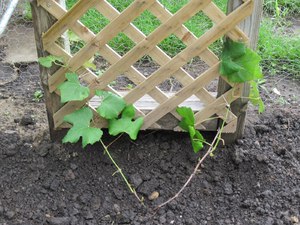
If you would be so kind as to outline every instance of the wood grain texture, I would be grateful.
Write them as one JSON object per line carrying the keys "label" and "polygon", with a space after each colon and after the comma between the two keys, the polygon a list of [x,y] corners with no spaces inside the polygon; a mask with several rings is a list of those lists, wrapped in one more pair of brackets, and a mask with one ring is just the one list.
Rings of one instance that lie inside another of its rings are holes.
{"label": "wood grain texture", "polygon": [[[48,69],[40,65],[40,75],[41,83],[43,88],[46,105],[47,114],[50,133],[50,136],[53,141],[59,141],[61,137],[57,131],[55,131],[54,126],[53,116],[56,111],[61,107],[60,98],[57,94],[49,92],[48,83],[48,75],[56,71],[59,68],[56,66],[51,67],[53,68]],[[35,37],[38,57],[45,57],[49,55],[44,49],[42,41],[42,34],[48,30],[56,21],[47,11],[42,8],[43,7],[38,6],[37,0],[30,1],[31,9],[33,20],[33,24],[35,32]]]}

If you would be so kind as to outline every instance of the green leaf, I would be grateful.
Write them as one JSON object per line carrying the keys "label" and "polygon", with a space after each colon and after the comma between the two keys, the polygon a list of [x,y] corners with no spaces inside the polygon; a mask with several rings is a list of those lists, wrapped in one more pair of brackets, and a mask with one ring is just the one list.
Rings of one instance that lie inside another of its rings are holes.
{"label": "green leaf", "polygon": [[100,106],[96,109],[99,114],[99,115],[108,120],[117,118],[124,108],[125,108],[126,104],[124,100],[121,97],[110,92],[102,91],[96,91],[96,95],[102,98],[102,100]]}
{"label": "green leaf", "polygon": [[109,134],[115,136],[121,133],[127,133],[130,137],[132,140],[136,140],[139,131],[143,124],[144,120],[142,117],[138,118],[135,121],[134,118],[135,114],[135,110],[133,105],[127,105],[122,112],[122,115],[120,119],[115,119],[109,120]]}
{"label": "green leaf", "polygon": [[225,42],[225,46],[221,56],[220,74],[228,78],[229,81],[235,83],[241,83],[262,78],[263,76],[259,63],[260,63],[261,57],[257,53],[250,49],[245,47],[243,43],[235,42],[229,40]]}
{"label": "green leaf", "polygon": [[205,140],[201,133],[197,130],[193,127],[195,126],[189,126],[188,129],[190,136],[191,141],[194,152],[196,153],[204,147],[203,142],[204,144]]}
{"label": "green leaf", "polygon": [[132,140],[136,140],[137,138],[138,133],[143,124],[144,120],[142,117],[138,118],[134,121],[133,122],[132,118],[126,117],[121,117],[123,118],[109,120],[109,127],[108,125],[109,130],[109,134],[115,136],[121,133],[127,133],[130,137]]}
{"label": "green leaf", "polygon": [[261,113],[265,111],[265,106],[260,96],[260,94],[258,86],[258,82],[254,81],[251,81],[249,82],[250,86],[250,92],[249,97],[250,101],[254,106],[258,106],[259,110],[259,113]]}
{"label": "green leaf", "polygon": [[135,114],[135,110],[133,105],[132,104],[127,106],[126,106],[122,112],[122,118],[126,117],[130,118],[134,118]]}
{"label": "green leaf", "polygon": [[102,129],[90,127],[90,124],[93,117],[93,114],[90,108],[85,107],[72,113],[64,117],[64,121],[72,124],[73,126],[68,132],[64,138],[63,139],[63,143],[68,143],[66,142],[74,143],[78,142],[80,138],[81,136],[82,138],[82,146],[83,148],[87,146],[89,144],[93,144],[99,141],[103,134]]}
{"label": "green leaf", "polygon": [[80,101],[88,97],[90,93],[90,91],[88,87],[85,87],[80,84],[77,74],[73,73],[66,73],[66,77],[67,81],[66,81],[58,87],[61,93],[61,102],[64,103],[70,101]]}
{"label": "green leaf", "polygon": [[181,123],[180,121],[179,125],[183,130],[188,131],[189,131],[189,126],[194,126],[195,122],[194,114],[191,108],[187,107],[177,107],[176,111],[182,118]]}
{"label": "green leaf", "polygon": [[221,55],[222,58],[231,58],[233,59],[238,58],[242,56],[246,53],[246,47],[243,43],[239,42],[235,42],[230,39],[227,39],[224,44],[224,49]]}
{"label": "green leaf", "polygon": [[38,60],[39,64],[47,68],[53,67],[52,66],[54,62],[56,64],[59,63],[63,64],[63,59],[60,57],[55,56],[51,55],[50,55],[46,57],[40,57]]}

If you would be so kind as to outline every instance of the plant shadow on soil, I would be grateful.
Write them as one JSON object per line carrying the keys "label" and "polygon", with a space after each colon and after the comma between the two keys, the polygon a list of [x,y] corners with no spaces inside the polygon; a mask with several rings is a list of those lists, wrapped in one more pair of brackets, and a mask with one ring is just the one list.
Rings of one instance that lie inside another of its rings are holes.
{"label": "plant shadow on soil", "polygon": [[[145,197],[145,206],[141,205],[129,191],[111,163],[99,145],[90,146],[83,151],[80,145],[64,145],[49,142],[48,131],[44,103],[34,102],[31,97],[35,90],[40,88],[38,82],[38,68],[36,64],[29,64],[21,68],[16,79],[0,86],[1,95],[0,120],[1,127],[0,136],[0,224],[26,225],[41,224],[49,225],[138,224],[185,224],[190,225],[209,224],[214,225],[235,224],[246,225],[251,224],[268,225],[299,224],[300,214],[300,118],[299,99],[295,99],[293,95],[299,96],[299,83],[283,78],[279,87],[286,102],[278,102],[271,98],[272,93],[264,93],[268,111],[258,116],[250,106],[244,138],[231,145],[217,149],[215,156],[207,159],[199,172],[180,197],[154,213],[153,208],[170,197],[178,191],[192,172],[199,156],[205,152],[194,154],[187,134],[170,132],[141,132],[137,141],[131,141],[125,135],[111,146],[111,153],[137,190],[138,194]],[[148,200],[148,196],[155,191],[159,192],[159,197],[153,201]],[[269,78],[265,86],[271,90],[275,81]]]}

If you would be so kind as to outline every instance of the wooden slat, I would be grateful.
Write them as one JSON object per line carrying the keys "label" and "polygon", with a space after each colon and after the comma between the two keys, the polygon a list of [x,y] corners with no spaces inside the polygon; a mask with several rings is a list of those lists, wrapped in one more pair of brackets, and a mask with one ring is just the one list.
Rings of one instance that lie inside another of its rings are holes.
{"label": "wooden slat", "polygon": [[127,27],[129,23],[137,17],[152,4],[156,0],[146,0],[148,1],[141,0],[137,0],[132,3],[129,7],[125,9],[121,15],[109,24],[95,36],[93,40],[88,43],[78,52],[76,54],[67,64],[68,68],[62,68],[54,74],[49,78],[49,87],[50,91],[54,91],[60,83],[62,83],[65,79],[64,75],[68,70],[75,71],[87,61],[100,49],[108,42],[119,33],[123,31]]}
{"label": "wooden slat", "polygon": [[[99,0],[81,0],[72,7],[72,10],[69,11],[58,21],[43,35],[43,46],[45,50],[47,50],[51,47],[52,43],[56,41],[58,37],[60,37],[68,28],[71,24],[82,16],[88,9],[93,7],[98,1]],[[49,4],[44,0],[38,0],[39,4]],[[48,6],[51,7],[51,4]]]}
{"label": "wooden slat", "polygon": [[[224,19],[226,18],[226,16],[212,1],[203,11],[213,22],[218,23]],[[232,40],[244,42],[244,43],[248,42],[248,38],[249,39],[245,33],[239,28],[236,26],[235,28],[229,31],[226,35],[232,39]]]}

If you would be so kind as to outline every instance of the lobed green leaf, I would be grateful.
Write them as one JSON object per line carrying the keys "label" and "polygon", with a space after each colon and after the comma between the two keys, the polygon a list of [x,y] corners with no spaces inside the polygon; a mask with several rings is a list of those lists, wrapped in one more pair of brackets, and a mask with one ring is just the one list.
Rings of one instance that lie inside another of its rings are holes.
{"label": "lobed green leaf", "polygon": [[138,133],[143,125],[144,119],[141,117],[134,120],[135,112],[133,105],[127,105],[122,112],[121,118],[119,119],[115,119],[109,120],[109,134],[115,136],[121,133],[127,133],[130,137],[132,140],[136,140]]}
{"label": "lobed green leaf", "polygon": [[89,88],[87,87],[82,86],[79,81],[77,74],[73,73],[66,73],[66,77],[67,81],[66,81],[58,87],[61,93],[61,102],[64,103],[70,101],[79,101],[83,100],[89,96],[90,92]]}
{"label": "lobed green leaf", "polygon": [[182,118],[182,119],[179,124],[179,125],[183,130],[188,131],[189,131],[189,126],[194,126],[195,122],[194,114],[191,108],[187,107],[177,107],[176,111]]}
{"label": "lobed green leaf", "polygon": [[121,97],[110,92],[102,91],[96,91],[96,95],[102,98],[102,100],[100,106],[96,109],[100,116],[101,116],[104,118],[109,120],[117,118],[122,111],[125,107],[126,105],[125,101]]}
{"label": "lobed green leaf", "polygon": [[63,143],[67,143],[68,142],[73,143],[77,143],[82,136],[82,146],[83,148],[87,146],[89,144],[93,144],[99,141],[103,134],[102,129],[90,127],[91,119],[92,121],[93,115],[92,110],[89,108],[85,107],[72,113],[64,117],[64,121],[69,123],[73,125],[73,127],[71,128],[63,139]]}

